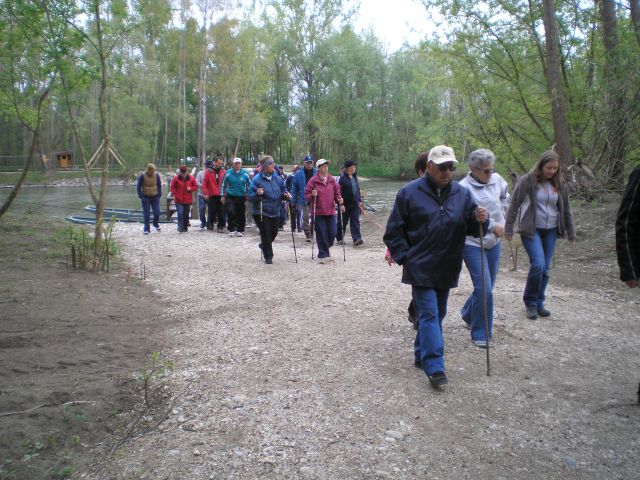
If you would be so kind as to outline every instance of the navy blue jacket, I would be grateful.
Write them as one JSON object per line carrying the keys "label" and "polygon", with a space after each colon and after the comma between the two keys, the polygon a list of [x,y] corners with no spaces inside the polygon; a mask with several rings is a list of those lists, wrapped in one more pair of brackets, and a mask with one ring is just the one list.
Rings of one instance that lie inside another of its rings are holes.
{"label": "navy blue jacket", "polygon": [[[266,217],[275,218],[280,218],[281,203],[285,199],[284,195],[287,191],[282,178],[274,172],[271,176],[271,181],[267,180],[261,172],[254,176],[249,189],[249,200],[253,202],[252,215],[260,215],[260,204],[262,200],[262,215]],[[257,187],[263,188],[264,192],[262,196],[257,195]]]}
{"label": "navy blue jacket", "polygon": [[391,213],[389,217],[383,239],[389,250],[394,261],[403,267],[402,283],[425,288],[449,289],[457,286],[463,260],[463,250],[466,235],[479,236],[479,228],[474,216],[477,206],[470,192],[465,188],[453,181],[438,194],[435,184],[428,175],[408,183],[398,193]]}
{"label": "navy blue jacket", "polygon": [[[305,195],[305,190],[307,181],[305,176],[304,167],[298,170],[293,176],[290,193],[291,193],[291,203],[296,205],[302,207],[306,204]],[[317,173],[317,169],[314,167],[312,170],[312,174],[310,178]]]}
{"label": "navy blue jacket", "polygon": [[348,207],[358,206],[362,201],[359,183],[356,175],[354,173],[353,177],[356,183],[356,188],[355,197],[354,195],[351,183],[351,180],[347,174],[343,173],[340,177],[338,181],[341,191],[345,206]]}

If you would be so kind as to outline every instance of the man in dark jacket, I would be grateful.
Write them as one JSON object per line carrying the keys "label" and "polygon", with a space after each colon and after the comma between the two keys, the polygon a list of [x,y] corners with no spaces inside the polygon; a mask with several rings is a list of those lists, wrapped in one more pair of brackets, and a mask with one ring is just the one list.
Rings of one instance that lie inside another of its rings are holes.
{"label": "man in dark jacket", "polygon": [[620,270],[620,277],[629,287],[633,288],[638,287],[640,278],[640,166],[634,169],[629,178],[629,182],[625,190],[617,216],[616,225],[616,245],[617,257]]}
{"label": "man in dark jacket", "polygon": [[343,233],[346,234],[346,228],[349,223],[354,247],[363,244],[360,228],[360,214],[364,213],[364,208],[361,195],[360,188],[356,173],[356,163],[348,159],[344,164],[344,170],[339,179],[339,184],[345,208],[345,212],[341,217],[342,222],[337,227],[337,238],[339,242],[344,242]]}
{"label": "man in dark jacket", "polygon": [[409,183],[398,192],[383,238],[394,261],[403,267],[402,283],[412,285],[412,294],[418,313],[419,326],[414,343],[415,365],[425,371],[431,385],[436,388],[447,383],[444,361],[444,340],[442,334],[442,322],[446,313],[449,290],[457,286],[463,260],[463,249],[466,235],[479,236],[478,222],[484,224],[488,219],[487,210],[476,205],[470,192],[451,179],[457,162],[453,149],[447,146],[437,146],[429,151],[426,175]]}
{"label": "man in dark jacket", "polygon": [[254,221],[259,229],[261,241],[259,246],[263,252],[265,263],[272,264],[273,253],[272,244],[278,233],[278,227],[282,200],[289,200],[289,194],[286,189],[282,178],[275,173],[275,164],[272,157],[266,156],[263,162],[261,172],[256,174],[251,183],[249,190],[249,198],[253,203],[253,207],[252,212]]}

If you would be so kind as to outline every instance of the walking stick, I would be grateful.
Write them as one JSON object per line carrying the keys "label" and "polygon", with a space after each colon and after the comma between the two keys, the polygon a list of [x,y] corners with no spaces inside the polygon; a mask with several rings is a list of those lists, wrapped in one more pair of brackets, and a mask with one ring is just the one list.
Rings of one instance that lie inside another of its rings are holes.
{"label": "walking stick", "polygon": [[343,261],[347,262],[346,261],[346,252],[345,245],[346,231],[342,222],[341,210],[341,206],[342,205],[338,204],[338,221],[341,229],[342,235],[343,258]]}
{"label": "walking stick", "polygon": [[315,222],[316,210],[317,196],[313,196],[313,206],[311,222],[311,233],[312,261],[314,258],[314,254],[315,232]]}
{"label": "walking stick", "polygon": [[260,195],[260,221],[259,232],[261,239],[260,247],[261,261],[263,260],[262,240],[261,229],[264,229],[263,216],[263,197],[264,196]]}
{"label": "walking stick", "polygon": [[481,275],[483,298],[483,310],[486,344],[486,354],[487,376],[490,376],[490,342],[489,333],[488,314],[486,292],[485,263],[483,232],[482,224],[479,223],[480,244],[481,254]]}
{"label": "walking stick", "polygon": [[295,223],[293,220],[294,211],[290,202],[289,203],[290,222],[291,226],[291,233],[293,246],[295,259],[295,263],[299,263],[297,261],[297,254],[295,240],[294,232],[295,228]]}

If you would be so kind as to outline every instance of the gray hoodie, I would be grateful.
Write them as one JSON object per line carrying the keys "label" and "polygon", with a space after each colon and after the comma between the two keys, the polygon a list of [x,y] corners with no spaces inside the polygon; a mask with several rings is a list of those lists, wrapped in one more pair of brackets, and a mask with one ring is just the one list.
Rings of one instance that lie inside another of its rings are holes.
{"label": "gray hoodie", "polygon": [[[519,221],[518,232],[521,236],[528,238],[533,238],[536,228],[536,217],[535,213],[537,207],[535,178],[534,174],[530,172],[519,179],[513,192],[510,205],[506,216],[505,235],[513,235],[516,218]],[[572,213],[567,190],[566,188],[560,187],[558,194],[558,200],[556,205],[558,212],[558,233],[560,237],[564,237],[566,233],[569,240],[575,240],[575,232]]]}
{"label": "gray hoodie", "polygon": [[[496,224],[504,225],[505,221],[505,213],[509,205],[508,183],[498,174],[494,172],[486,184],[479,182],[469,174],[463,179],[459,183],[470,191],[478,206],[481,206],[488,210],[490,222],[488,229],[489,232],[483,238],[483,244],[485,249],[490,249],[499,243],[500,238],[495,235],[494,230]],[[480,239],[472,236],[466,236],[465,245],[480,246]]]}

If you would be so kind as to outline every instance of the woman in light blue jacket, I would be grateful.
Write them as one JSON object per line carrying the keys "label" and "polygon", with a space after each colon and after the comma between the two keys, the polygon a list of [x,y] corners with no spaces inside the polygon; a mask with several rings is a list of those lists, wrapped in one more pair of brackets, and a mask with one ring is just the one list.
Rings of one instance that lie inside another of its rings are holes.
{"label": "woman in light blue jacket", "polygon": [[483,238],[484,253],[485,289],[489,329],[489,339],[486,338],[484,319],[484,310],[482,280],[482,261],[480,243],[480,239],[472,236],[467,236],[464,248],[464,260],[471,277],[474,289],[461,310],[461,316],[470,330],[472,342],[478,347],[486,348],[488,340],[492,338],[493,315],[493,299],[492,292],[496,279],[499,266],[501,249],[500,240],[504,233],[505,215],[509,202],[509,196],[507,182],[498,174],[494,172],[495,154],[487,149],[479,149],[470,153],[468,158],[469,174],[459,183],[469,190],[478,205],[488,209],[490,221],[487,234]]}

